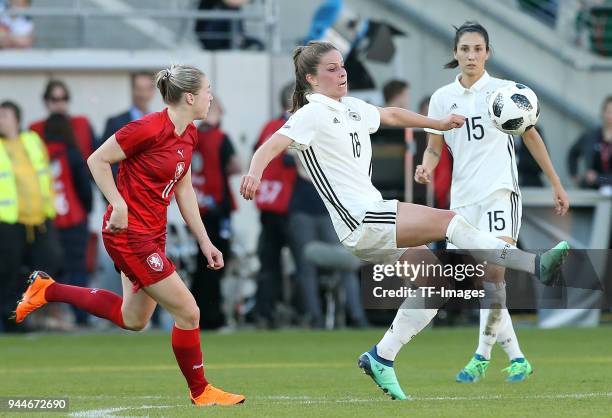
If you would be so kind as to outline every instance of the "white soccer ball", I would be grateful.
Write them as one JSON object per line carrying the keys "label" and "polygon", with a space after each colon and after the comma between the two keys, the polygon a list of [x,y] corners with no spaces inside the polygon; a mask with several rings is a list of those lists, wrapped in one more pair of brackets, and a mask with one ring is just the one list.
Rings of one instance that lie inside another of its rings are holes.
{"label": "white soccer ball", "polygon": [[512,135],[521,135],[527,130],[536,125],[540,112],[540,108],[537,96],[531,89],[524,85],[519,83],[512,83],[497,90],[490,96],[488,104],[488,114],[494,126],[503,132]]}

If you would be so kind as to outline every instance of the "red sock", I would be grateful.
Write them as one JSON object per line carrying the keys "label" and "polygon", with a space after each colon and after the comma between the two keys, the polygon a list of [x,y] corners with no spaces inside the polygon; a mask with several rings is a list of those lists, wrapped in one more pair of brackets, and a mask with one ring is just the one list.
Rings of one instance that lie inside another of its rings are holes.
{"label": "red sock", "polygon": [[45,297],[48,302],[61,302],[70,304],[79,308],[95,316],[109,320],[121,328],[125,328],[121,311],[122,297],[112,292],[103,289],[82,287],[67,285],[55,282],[48,287],[45,292]]}
{"label": "red sock", "polygon": [[175,324],[172,331],[172,347],[178,364],[187,381],[192,397],[195,398],[203,392],[208,383],[204,375],[203,358],[200,343],[200,328],[188,330],[178,329]]}

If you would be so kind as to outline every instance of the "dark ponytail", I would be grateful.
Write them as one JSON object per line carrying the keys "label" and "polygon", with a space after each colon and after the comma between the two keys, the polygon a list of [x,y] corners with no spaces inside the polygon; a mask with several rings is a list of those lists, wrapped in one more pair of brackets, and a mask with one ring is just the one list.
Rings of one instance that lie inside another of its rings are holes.
{"label": "dark ponytail", "polygon": [[337,49],[333,44],[327,42],[311,41],[305,46],[299,46],[294,50],[293,57],[295,76],[295,88],[292,97],[292,105],[289,112],[294,113],[302,107],[307,104],[306,95],[310,90],[310,86],[306,78],[307,74],[317,75],[317,67],[320,61],[321,56],[330,51]]}
{"label": "dark ponytail", "polygon": [[[487,51],[490,51],[489,36],[487,30],[483,26],[476,22],[467,21],[459,27],[453,26],[455,30],[454,46],[453,51],[455,52],[457,51],[457,47],[461,37],[466,33],[477,33],[481,34],[485,41]],[[457,60],[453,58],[452,60],[445,64],[443,68],[448,69],[456,68],[459,64]]]}

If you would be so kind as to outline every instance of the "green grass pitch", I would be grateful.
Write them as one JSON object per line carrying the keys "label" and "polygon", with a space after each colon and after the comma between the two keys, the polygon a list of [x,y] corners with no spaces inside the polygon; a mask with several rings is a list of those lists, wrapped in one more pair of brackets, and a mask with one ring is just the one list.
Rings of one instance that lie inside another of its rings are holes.
{"label": "green grass pitch", "polygon": [[[467,361],[475,348],[477,335],[476,328],[438,329],[425,331],[404,348],[396,362],[396,370],[404,390],[414,398],[409,402],[391,401],[356,367],[357,356],[379,339],[384,330],[323,332],[295,331],[263,332],[243,332],[232,334],[204,333],[202,337],[207,377],[218,387],[246,394],[247,403],[234,407],[208,407],[203,410],[190,405],[186,386],[172,355],[169,334],[147,333],[0,336],[0,396],[69,397],[69,416],[139,416],[326,417],[381,417],[418,416],[471,417],[593,417],[612,416],[612,328],[604,326],[596,329],[519,330],[522,348],[534,366],[535,373],[527,382],[512,384],[503,382],[504,375],[500,370],[507,365],[505,353],[496,346],[486,378],[477,384],[459,384],[454,382],[454,375]],[[10,414],[4,409],[0,416],[57,416],[61,414]]]}

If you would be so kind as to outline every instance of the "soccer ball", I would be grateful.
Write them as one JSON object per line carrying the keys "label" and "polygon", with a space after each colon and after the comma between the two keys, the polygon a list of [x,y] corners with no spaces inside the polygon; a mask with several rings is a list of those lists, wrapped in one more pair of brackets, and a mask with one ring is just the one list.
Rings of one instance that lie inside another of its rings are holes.
{"label": "soccer ball", "polygon": [[521,135],[535,125],[538,119],[540,112],[540,106],[536,94],[529,88],[523,84],[513,83],[513,84],[502,87],[497,90],[490,96],[488,104],[488,113],[491,120],[495,127],[505,133],[512,135]]}

